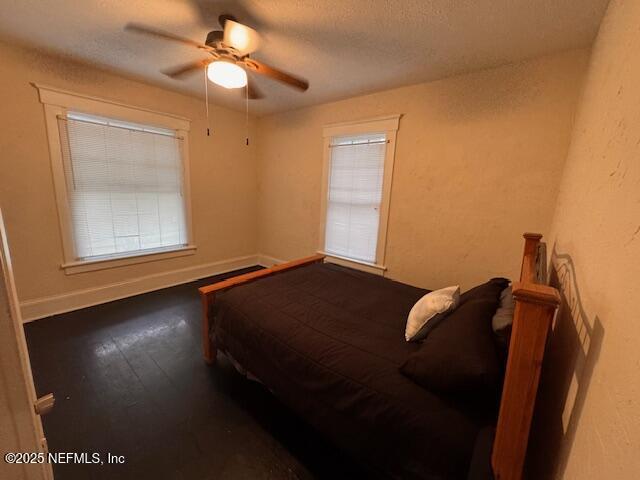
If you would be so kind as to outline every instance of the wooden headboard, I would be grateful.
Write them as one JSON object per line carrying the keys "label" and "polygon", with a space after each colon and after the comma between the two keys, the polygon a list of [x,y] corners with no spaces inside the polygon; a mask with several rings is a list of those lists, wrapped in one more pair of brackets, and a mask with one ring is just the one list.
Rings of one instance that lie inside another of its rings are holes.
{"label": "wooden headboard", "polygon": [[538,272],[546,263],[546,259],[541,257],[540,234],[524,233],[525,244],[521,270],[520,281],[513,283],[512,288],[516,304],[505,377],[495,438],[492,452],[491,463],[496,480],[521,480],[531,423],[547,336],[560,300],[559,292],[554,288],[538,282]]}

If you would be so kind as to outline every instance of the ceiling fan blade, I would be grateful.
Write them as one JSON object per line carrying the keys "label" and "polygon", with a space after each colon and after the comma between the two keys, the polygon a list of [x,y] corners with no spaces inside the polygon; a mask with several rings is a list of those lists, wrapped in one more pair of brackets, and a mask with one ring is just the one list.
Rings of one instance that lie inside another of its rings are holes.
{"label": "ceiling fan blade", "polygon": [[167,32],[135,23],[129,23],[125,26],[125,30],[137,33],[156,37],[184,44],[209,51],[214,49],[208,46],[192,40]]}
{"label": "ceiling fan blade", "polygon": [[188,75],[192,74],[204,68],[214,60],[212,59],[208,59],[204,60],[200,60],[192,62],[178,66],[168,69],[162,70],[162,73],[170,77],[175,79],[179,79],[183,78]]}
{"label": "ceiling fan blade", "polygon": [[251,58],[246,58],[242,61],[246,67],[252,71],[279,81],[299,90],[304,91],[308,89],[309,85],[308,81],[298,78]]}
{"label": "ceiling fan blade", "polygon": [[228,46],[235,48],[241,56],[246,55],[255,51],[258,49],[261,42],[261,38],[257,31],[247,26],[230,19],[226,18],[223,25],[224,31],[223,43]]}

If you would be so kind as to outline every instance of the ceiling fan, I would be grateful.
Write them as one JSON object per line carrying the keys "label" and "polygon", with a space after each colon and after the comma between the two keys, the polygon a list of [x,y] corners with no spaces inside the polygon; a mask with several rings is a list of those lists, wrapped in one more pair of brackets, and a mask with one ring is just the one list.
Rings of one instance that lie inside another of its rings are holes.
{"label": "ceiling fan", "polygon": [[307,81],[289,74],[251,58],[250,54],[254,52],[259,48],[261,41],[260,36],[257,31],[238,22],[233,16],[224,14],[219,16],[218,20],[223,29],[209,32],[204,43],[200,43],[174,34],[135,23],[130,23],[125,26],[125,30],[152,36],[188,45],[202,50],[208,53],[211,57],[161,71],[166,75],[175,79],[180,79],[205,68],[209,80],[216,84],[228,89],[247,87],[247,95],[249,99],[258,99],[264,97],[247,75],[247,71],[268,77],[301,91],[306,91],[310,85]]}

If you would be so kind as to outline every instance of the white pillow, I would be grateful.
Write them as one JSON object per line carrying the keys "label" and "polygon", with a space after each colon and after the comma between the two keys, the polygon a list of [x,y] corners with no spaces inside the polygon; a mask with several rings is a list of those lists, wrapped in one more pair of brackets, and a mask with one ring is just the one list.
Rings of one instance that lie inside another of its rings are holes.
{"label": "white pillow", "polygon": [[409,314],[406,325],[405,336],[406,341],[413,341],[420,340],[425,337],[430,330],[444,317],[444,314],[454,309],[458,305],[460,296],[460,287],[457,285],[433,291],[425,295],[414,305]]}

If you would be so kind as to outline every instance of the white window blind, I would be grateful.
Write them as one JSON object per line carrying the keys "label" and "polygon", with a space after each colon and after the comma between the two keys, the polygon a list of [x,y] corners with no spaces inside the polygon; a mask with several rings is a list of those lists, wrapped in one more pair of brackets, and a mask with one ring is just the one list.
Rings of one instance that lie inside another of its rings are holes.
{"label": "white window blind", "polygon": [[386,137],[384,133],[353,136],[333,137],[330,146],[331,150],[325,234],[325,252],[356,260],[375,263],[380,215],[386,145]]}
{"label": "white window blind", "polygon": [[119,257],[154,251],[170,250],[188,244],[183,191],[183,169],[180,140],[174,131],[78,113],[68,112],[65,118],[59,118],[60,131],[67,191],[73,230],[76,258],[81,259]]}

